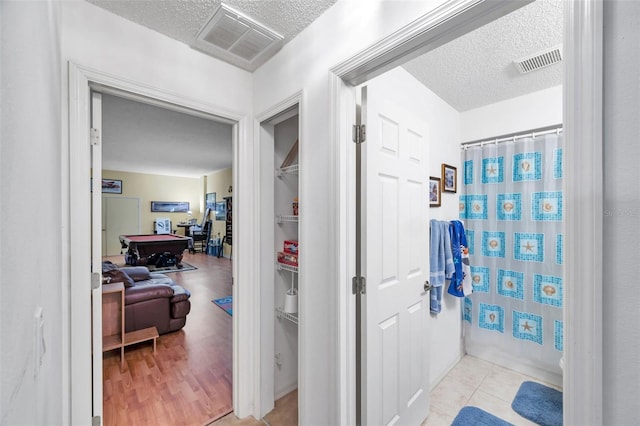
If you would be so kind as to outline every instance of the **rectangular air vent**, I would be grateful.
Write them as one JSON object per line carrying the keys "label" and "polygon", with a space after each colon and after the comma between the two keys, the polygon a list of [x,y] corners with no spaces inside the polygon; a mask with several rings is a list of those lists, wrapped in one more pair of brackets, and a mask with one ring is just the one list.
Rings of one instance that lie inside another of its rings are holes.
{"label": "rectangular air vent", "polygon": [[562,59],[562,45],[558,45],[544,50],[533,55],[525,57],[515,61],[514,64],[520,73],[525,74],[551,65],[560,62]]}
{"label": "rectangular air vent", "polygon": [[[249,63],[257,59],[260,55],[277,47],[284,37],[256,21],[222,3],[208,21],[201,29],[195,37],[199,48],[207,47],[215,49],[222,53],[230,55]],[[208,46],[202,46],[203,42]]]}

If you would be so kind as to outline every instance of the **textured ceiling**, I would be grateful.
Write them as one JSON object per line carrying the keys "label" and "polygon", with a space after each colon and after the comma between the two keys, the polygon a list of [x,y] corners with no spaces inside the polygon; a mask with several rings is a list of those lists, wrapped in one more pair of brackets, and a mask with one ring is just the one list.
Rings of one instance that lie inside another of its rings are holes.
{"label": "textured ceiling", "polygon": [[190,177],[198,178],[214,171],[230,167],[232,163],[232,125],[221,123],[109,95],[103,94],[103,169],[163,175]]}
{"label": "textured ceiling", "polygon": [[[87,0],[87,1],[126,19],[137,23],[179,41],[192,45],[196,35],[220,4],[221,0]],[[338,0],[225,0],[224,3],[241,12],[283,36],[283,45],[292,39]],[[225,56],[224,60],[249,71],[254,71],[258,64],[249,67],[242,61]],[[208,48],[198,48],[213,56],[217,56],[216,50]]]}
{"label": "textured ceiling", "polygon": [[444,45],[404,65],[404,68],[435,93],[460,112],[562,84],[562,62],[527,74],[520,74],[514,66],[513,61],[562,43],[563,25],[563,2],[559,0],[538,0],[501,18]]}
{"label": "textured ceiling", "polygon": [[[523,75],[516,70],[512,61],[562,43],[563,21],[561,0],[539,0],[405,64],[404,68],[445,101],[460,112],[562,84],[562,63]],[[105,96],[105,117],[111,116],[117,126],[105,129],[104,168],[181,176],[199,176],[231,165],[231,126],[167,111],[168,117],[159,119],[163,114],[139,103]],[[221,0],[86,0],[120,16],[190,45],[196,34],[218,6]],[[283,35],[288,42],[338,0],[227,0],[226,3]],[[205,130],[196,130],[200,122]],[[228,137],[218,137],[221,133],[227,132]]]}

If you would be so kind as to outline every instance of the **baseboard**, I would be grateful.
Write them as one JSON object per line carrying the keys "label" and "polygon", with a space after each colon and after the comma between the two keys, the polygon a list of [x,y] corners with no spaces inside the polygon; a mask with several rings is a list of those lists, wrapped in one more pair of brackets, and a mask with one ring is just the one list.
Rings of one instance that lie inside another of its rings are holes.
{"label": "baseboard", "polygon": [[[551,371],[536,365],[533,361],[521,360],[509,354],[493,349],[488,349],[467,347],[467,354],[499,366],[516,371],[536,379],[553,385],[562,388],[563,384],[562,374],[555,371]],[[558,365],[558,370],[561,370]]]}
{"label": "baseboard", "polygon": [[277,400],[290,393],[298,388],[298,384],[297,382],[289,385],[275,393],[274,397],[276,401]]}
{"label": "baseboard", "polygon": [[430,391],[433,391],[434,389],[451,371],[460,361],[465,354],[461,350],[459,354],[454,360],[448,367],[444,369],[444,371],[435,378],[431,377],[430,380]]}

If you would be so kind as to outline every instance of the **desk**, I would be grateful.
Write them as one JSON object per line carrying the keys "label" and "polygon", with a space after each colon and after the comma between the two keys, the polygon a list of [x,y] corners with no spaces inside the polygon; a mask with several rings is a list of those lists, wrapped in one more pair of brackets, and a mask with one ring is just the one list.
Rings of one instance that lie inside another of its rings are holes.
{"label": "desk", "polygon": [[190,229],[191,227],[196,225],[197,224],[192,224],[185,223],[181,224],[177,224],[177,227],[182,228],[184,228],[184,236],[188,237],[192,234],[190,234]]}
{"label": "desk", "polygon": [[177,264],[180,265],[183,255],[183,251],[188,248],[192,242],[192,238],[171,234],[152,234],[148,235],[120,235],[119,238],[123,248],[128,248],[129,253],[135,254],[138,259],[146,258],[156,253],[160,253],[169,252],[175,255],[177,260]]}

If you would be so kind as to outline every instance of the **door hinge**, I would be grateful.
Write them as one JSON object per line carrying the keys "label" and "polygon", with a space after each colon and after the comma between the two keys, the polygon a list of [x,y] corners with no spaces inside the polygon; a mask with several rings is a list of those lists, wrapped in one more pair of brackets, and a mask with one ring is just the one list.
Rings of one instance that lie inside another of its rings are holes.
{"label": "door hinge", "polygon": [[100,145],[100,133],[99,129],[95,128],[91,128],[90,131],[90,144],[93,146]]}
{"label": "door hinge", "polygon": [[100,288],[101,282],[101,274],[96,272],[93,272],[91,275],[91,284],[92,290],[94,290]]}
{"label": "door hinge", "polygon": [[366,127],[363,123],[362,125],[353,125],[353,142],[357,144],[359,144],[365,142],[366,138]]}
{"label": "door hinge", "polygon": [[100,426],[102,424],[101,420],[101,416],[94,416],[92,419],[92,426]]}
{"label": "door hinge", "polygon": [[361,295],[366,294],[366,281],[365,277],[361,276],[354,276],[352,279],[352,293],[355,295]]}

